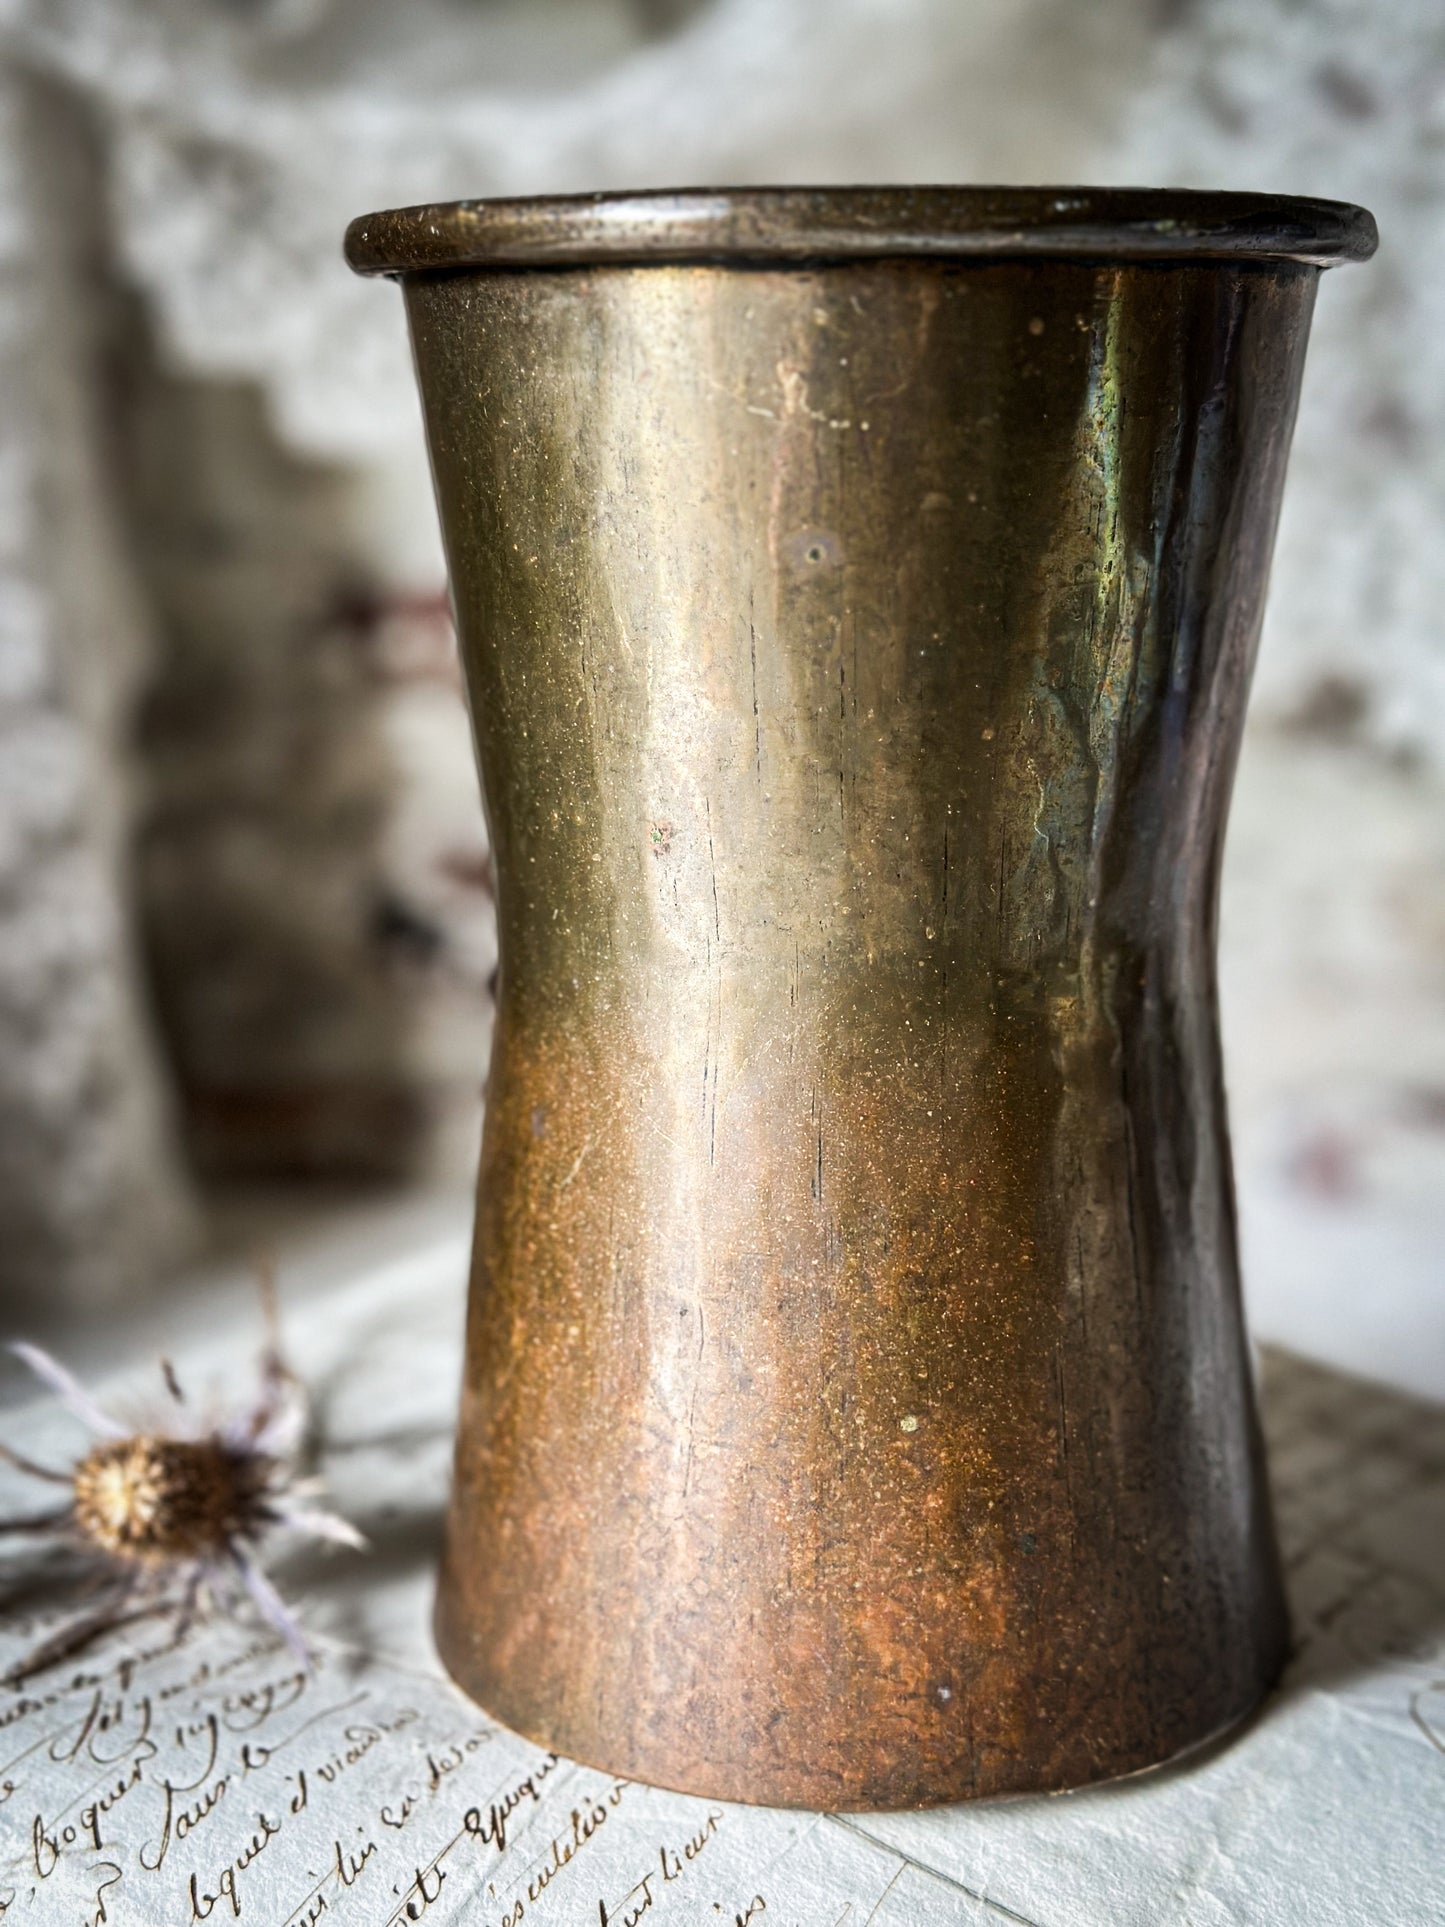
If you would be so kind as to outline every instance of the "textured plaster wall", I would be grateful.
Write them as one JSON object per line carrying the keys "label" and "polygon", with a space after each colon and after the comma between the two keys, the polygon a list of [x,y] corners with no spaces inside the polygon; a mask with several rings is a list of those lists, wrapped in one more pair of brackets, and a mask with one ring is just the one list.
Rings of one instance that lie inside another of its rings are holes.
{"label": "textured plaster wall", "polygon": [[134,768],[127,747],[127,715],[152,642],[152,624],[106,473],[104,415],[106,287],[94,272],[98,237],[90,213],[94,166],[79,117],[62,94],[0,75],[0,1285],[18,1300],[60,1292],[107,1300],[191,1253],[197,1226],[172,1130],[168,1082],[142,986],[129,870]]}
{"label": "textured plaster wall", "polygon": [[[732,0],[644,7],[611,0],[385,6],[366,0],[7,0],[8,39],[18,66],[64,94],[96,157],[95,183],[54,187],[44,299],[62,308],[79,272],[61,237],[89,223],[126,301],[113,444],[64,476],[74,523],[127,586],[125,674],[50,575],[34,591],[81,670],[59,706],[95,793],[116,798],[86,847],[114,932],[144,928],[167,1054],[149,1051],[126,937],[96,955],[95,975],[131,1014],[66,1047],[97,1066],[121,1037],[152,1117],[176,1084],[189,1149],[220,1162],[393,1169],[468,1141],[485,1046],[485,981],[492,965],[485,854],[438,595],[442,584],[398,299],[341,268],[336,245],[346,218],[373,205],[459,195],[707,181],[910,179],[1117,180],[1334,194],[1373,206],[1385,237],[1377,263],[1324,283],[1227,866],[1222,973],[1251,1292],[1261,1327],[1354,1363],[1445,1387],[1445,1324],[1433,1298],[1445,1181],[1445,745],[1445,328],[1445,13],[1425,0],[1101,0]],[[185,1176],[165,1137],[98,1117],[115,1199],[145,1169],[167,1196]],[[40,327],[13,337],[16,366],[61,368],[93,399],[93,377]],[[11,948],[0,955],[0,1009],[26,975],[32,899],[21,893]],[[31,153],[10,124],[4,213],[13,232]],[[85,1134],[49,1138],[43,1191],[61,1186]],[[104,1223],[65,1214],[82,1279]],[[23,1119],[39,1102],[4,1069],[5,1102]],[[35,581],[22,535],[4,581]],[[76,691],[111,689],[104,716]]]}

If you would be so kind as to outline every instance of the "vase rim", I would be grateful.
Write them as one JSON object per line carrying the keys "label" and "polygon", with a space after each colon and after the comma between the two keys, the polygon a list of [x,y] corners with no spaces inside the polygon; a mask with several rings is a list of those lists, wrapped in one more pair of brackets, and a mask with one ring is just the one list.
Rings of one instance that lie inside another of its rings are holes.
{"label": "vase rim", "polygon": [[739,265],[916,256],[947,259],[1044,258],[1135,261],[1257,260],[1323,267],[1369,259],[1379,240],[1374,219],[1364,208],[1331,200],[1254,193],[1108,187],[890,186],[882,187],[699,188],[424,204],[361,215],[346,230],[345,258],[358,273],[391,275],[463,269],[707,263]]}

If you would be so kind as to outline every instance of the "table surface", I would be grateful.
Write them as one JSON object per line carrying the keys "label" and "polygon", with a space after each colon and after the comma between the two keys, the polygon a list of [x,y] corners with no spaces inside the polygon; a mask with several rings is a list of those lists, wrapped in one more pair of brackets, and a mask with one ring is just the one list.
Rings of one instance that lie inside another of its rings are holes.
{"label": "table surface", "polygon": [[[283,1282],[287,1352],[314,1392],[322,1466],[337,1505],[368,1534],[370,1552],[293,1550],[272,1568],[317,1646],[309,1675],[251,1621],[211,1621],[175,1645],[161,1626],[131,1628],[0,1697],[0,1919],[106,1927],[186,1927],[196,1919],[279,1927],[313,1923],[568,1927],[647,1922],[853,1927],[1021,1922],[1031,1927],[1268,1927],[1445,1923],[1445,1410],[1276,1352],[1265,1357],[1262,1397],[1296,1628],[1296,1654],[1283,1687],[1244,1733],[1192,1763],[1085,1793],[901,1814],[840,1817],[728,1806],[648,1789],[551,1757],[491,1724],[440,1675],[426,1630],[459,1367],[465,1240],[447,1230],[404,1252]],[[14,1660],[75,1603],[75,1571],[62,1556],[12,1540],[3,1572],[0,1666]],[[184,1383],[213,1386],[218,1409],[246,1402],[260,1310],[229,1298],[211,1319],[186,1320],[174,1353]],[[122,1322],[105,1394],[124,1419],[164,1410],[150,1330]],[[74,1459],[84,1435],[55,1403],[41,1399],[4,1415],[6,1442],[54,1465]],[[1,1469],[0,1517],[43,1508],[49,1495]]]}

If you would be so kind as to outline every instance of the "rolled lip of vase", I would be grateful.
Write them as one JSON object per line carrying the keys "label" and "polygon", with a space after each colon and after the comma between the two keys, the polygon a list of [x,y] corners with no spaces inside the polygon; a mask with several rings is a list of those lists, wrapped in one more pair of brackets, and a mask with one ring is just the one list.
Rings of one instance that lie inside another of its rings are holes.
{"label": "rolled lip of vase", "polygon": [[356,218],[346,231],[345,256],[357,273],[390,275],[462,269],[665,263],[768,264],[915,256],[955,259],[1060,258],[1113,261],[1230,260],[1292,263],[1320,267],[1369,259],[1379,240],[1374,218],[1359,206],[1329,200],[1250,193],[1135,188],[897,187],[697,189],[461,201],[376,212]]}

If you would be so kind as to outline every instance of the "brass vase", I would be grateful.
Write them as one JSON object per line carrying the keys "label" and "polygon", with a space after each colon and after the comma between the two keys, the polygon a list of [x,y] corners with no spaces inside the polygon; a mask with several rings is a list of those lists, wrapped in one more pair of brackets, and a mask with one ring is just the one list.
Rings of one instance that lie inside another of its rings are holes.
{"label": "brass vase", "polygon": [[1370,216],[1337,203],[1134,190],[720,191],[426,207],[361,218],[347,236],[351,265],[404,284],[496,860],[502,967],[479,1191],[463,1401],[437,1631],[447,1667],[492,1714],[556,1750],[627,1776],[735,1800],[856,1810],[1077,1785],[1163,1762],[1241,1720],[1279,1672],[1287,1629],[1240,1309],[1214,966],[1220,848],[1318,270],[1373,251]]}

